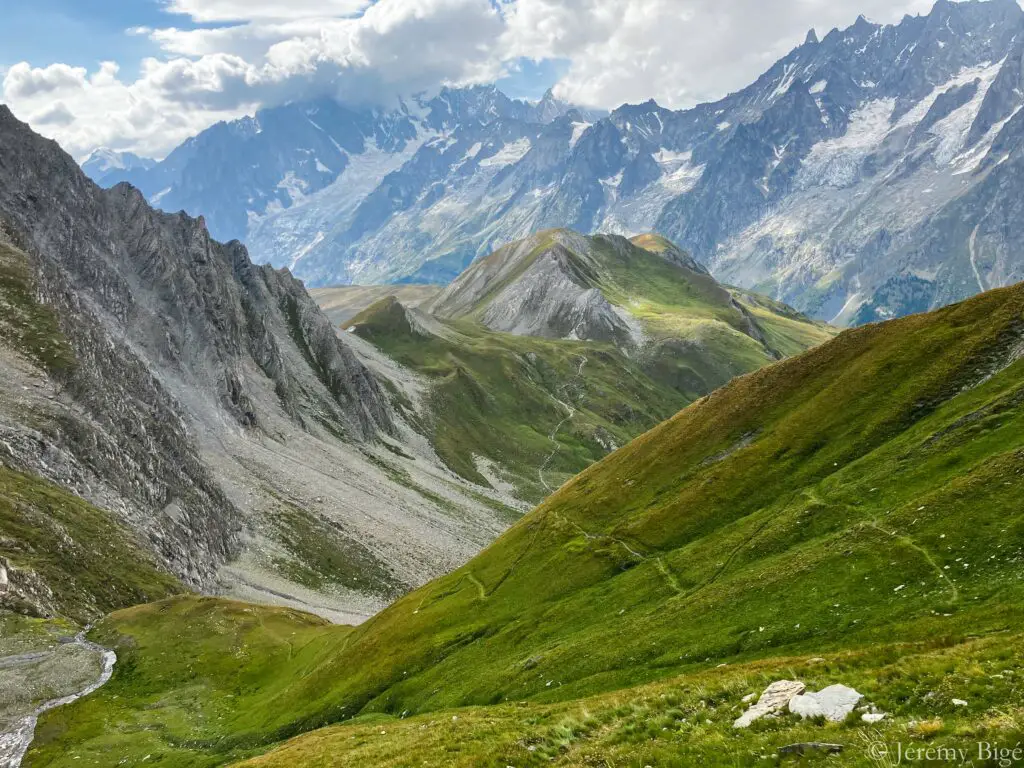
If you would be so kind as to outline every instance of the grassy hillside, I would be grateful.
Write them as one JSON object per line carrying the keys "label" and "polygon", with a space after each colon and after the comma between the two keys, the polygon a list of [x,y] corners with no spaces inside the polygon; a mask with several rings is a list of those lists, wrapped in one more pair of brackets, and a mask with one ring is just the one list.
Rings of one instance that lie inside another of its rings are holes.
{"label": "grassy hillside", "polygon": [[401,364],[426,376],[431,385],[426,403],[432,422],[427,425],[439,456],[456,472],[483,485],[489,482],[484,472],[514,486],[519,497],[536,502],[582,469],[679,410],[693,398],[648,377],[640,366],[612,344],[545,339],[492,332],[472,321],[434,322],[435,333],[412,328],[403,306],[385,298],[353,319],[353,330]]}
{"label": "grassy hillside", "polygon": [[[204,702],[209,685],[229,686],[249,677],[226,658],[261,658],[270,637],[233,645],[238,619],[226,615],[196,627],[205,639],[185,644],[170,631],[189,632],[191,603],[173,602],[113,615],[97,635],[120,644],[132,659],[98,695],[46,719],[45,737],[27,765],[72,765],[67,755],[156,754],[168,765],[213,763],[228,754],[265,749],[281,738],[322,724],[356,719],[353,724],[303,737],[265,763],[289,766],[306,749],[313,765],[343,764],[357,754],[361,765],[540,765],[552,757],[564,764],[690,765],[698,754],[728,765],[756,763],[761,751],[808,738],[864,745],[877,729],[888,740],[1020,738],[1019,632],[1024,623],[1024,343],[1024,285],[932,313],[846,332],[820,348],[736,380],[581,474],[466,566],[421,588],[357,629],[318,627],[304,642],[301,618],[286,617],[277,665],[263,664],[238,703],[218,695],[218,713],[154,706],[173,697]],[[739,710],[738,697],[781,677],[856,685],[894,717],[879,727],[853,723],[825,728],[782,718],[737,736],[728,725]],[[413,747],[411,727],[435,734]],[[208,641],[214,658],[194,661]]]}
{"label": "grassy hillside", "polygon": [[414,285],[347,286],[343,286],[309,289],[309,294],[335,325],[344,325],[363,310],[380,300],[394,295],[406,307],[416,307],[435,298],[442,288],[437,285]]}
{"label": "grassy hillside", "polygon": [[76,365],[72,350],[60,330],[56,313],[49,307],[39,301],[36,295],[36,287],[29,258],[24,252],[7,242],[2,222],[0,222],[0,341],[15,350],[52,375],[59,377],[66,373]]}
{"label": "grassy hillside", "polygon": [[183,590],[177,579],[160,569],[129,529],[112,515],[39,478],[0,467],[0,559],[5,560],[12,589],[0,592],[0,607],[33,613],[41,606],[48,612],[85,622],[120,607],[161,598]]}
{"label": "grassy hillside", "polygon": [[[413,314],[399,297],[385,296],[351,319],[345,326],[430,382],[428,427],[439,455],[451,468],[475,482],[487,484],[489,475],[515,487],[521,498],[537,502],[578,472],[733,377],[755,370],[779,356],[798,353],[831,337],[833,331],[763,297],[733,292],[721,285],[667,241],[650,235],[636,240],[652,250],[619,238],[586,237],[554,230],[502,249],[477,263],[432,306]],[[516,284],[539,258],[566,244],[576,249],[569,254],[574,277],[594,287],[642,327],[644,340],[635,347],[604,341],[554,338],[495,331],[485,325],[483,315],[508,287]]]}
{"label": "grassy hillside", "polygon": [[[1017,650],[1024,636],[1015,634],[957,643],[942,642],[880,646],[868,650],[844,651],[823,657],[789,656],[696,672],[662,682],[568,702],[519,702],[446,711],[405,718],[370,716],[298,737],[264,756],[242,763],[246,768],[290,768],[294,766],[382,766],[412,768],[526,768],[536,766],[658,766],[662,768],[814,764],[874,767],[896,765],[898,751],[952,745],[977,755],[979,742],[1012,748],[1024,735],[1024,692],[1019,684],[1024,668]],[[742,699],[776,680],[798,678],[815,691],[838,681],[854,686],[888,717],[871,727],[855,718],[840,724],[823,724],[788,715],[737,734],[731,723],[745,708]],[[779,749],[791,744],[823,741],[844,746],[841,757],[814,755],[779,760]],[[969,697],[968,707],[956,706],[952,699]]]}

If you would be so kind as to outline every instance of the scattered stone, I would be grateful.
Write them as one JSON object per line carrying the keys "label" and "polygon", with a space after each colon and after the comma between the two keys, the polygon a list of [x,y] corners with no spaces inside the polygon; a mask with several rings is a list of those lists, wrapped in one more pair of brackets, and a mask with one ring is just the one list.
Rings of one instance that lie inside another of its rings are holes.
{"label": "scattered stone", "polygon": [[777,713],[786,707],[793,698],[803,693],[807,689],[803,682],[782,680],[774,682],[763,691],[756,704],[752,706],[734,722],[734,728],[747,728],[756,720],[767,715]]}
{"label": "scattered stone", "polygon": [[887,717],[887,713],[864,713],[861,718],[863,722],[870,724],[874,724],[882,721]]}
{"label": "scattered stone", "polygon": [[778,749],[779,753],[783,755],[804,755],[810,752],[820,751],[829,754],[838,754],[843,751],[844,746],[840,744],[836,744],[816,742],[809,742],[805,743],[800,743],[784,746]]}
{"label": "scattered stone", "polygon": [[831,722],[841,722],[852,712],[863,698],[862,694],[853,689],[843,685],[832,685],[816,693],[794,696],[789,703],[790,711],[804,718],[824,717]]}
{"label": "scattered stone", "polygon": [[742,703],[748,704],[758,698],[756,693],[750,693],[741,699]]}
{"label": "scattered stone", "polygon": [[954,698],[951,703],[955,706],[960,707],[964,707],[968,706],[968,702],[962,699]]}

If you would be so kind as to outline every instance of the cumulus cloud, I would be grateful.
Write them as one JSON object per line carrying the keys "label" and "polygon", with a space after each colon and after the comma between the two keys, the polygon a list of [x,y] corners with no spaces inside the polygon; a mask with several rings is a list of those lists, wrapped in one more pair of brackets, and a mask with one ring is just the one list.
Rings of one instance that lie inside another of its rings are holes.
{"label": "cumulus cloud", "polygon": [[[36,69],[20,63],[10,68],[3,80],[3,101],[9,104],[17,115],[43,134],[56,139],[70,152],[80,158],[99,145],[127,149],[154,156],[160,156],[185,139],[219,120],[237,117],[240,109],[219,110],[215,108],[182,108],[180,100],[171,100],[158,88],[159,78],[153,74],[169,65],[154,60],[143,63],[143,76],[131,84],[120,80],[118,64],[104,61],[91,75],[83,69],[72,69],[59,64]],[[254,102],[240,108],[242,112],[256,106]]]}
{"label": "cumulus cloud", "polygon": [[263,20],[302,19],[311,17],[352,16],[370,6],[370,0],[167,0],[164,4],[168,12],[186,15],[199,22],[217,22]]}
{"label": "cumulus cloud", "polygon": [[85,82],[87,73],[85,69],[72,67],[65,64],[55,64],[43,69],[34,69],[24,62],[12,66],[5,75],[4,84],[4,96],[9,99],[25,99],[37,96],[43,96],[64,90],[78,88]]}
{"label": "cumulus cloud", "polygon": [[608,108],[652,98],[673,108],[717,98],[748,83],[802,39],[807,29],[850,25],[861,11],[877,21],[895,21],[904,13],[927,12],[932,0],[161,0],[165,9],[205,24],[201,28],[134,28],[127,33],[147,36],[161,54],[142,61],[137,79],[125,80],[114,63],[105,63],[93,72],[59,63],[44,67],[16,64],[3,75],[3,98],[21,116],[80,156],[100,144],[158,157],[216,120],[234,118],[263,106],[326,95],[354,101],[393,102],[394,98],[446,85],[494,81],[523,58],[568,60],[568,68],[555,89],[559,96],[581,104]]}
{"label": "cumulus cloud", "polygon": [[[150,57],[141,62],[139,78],[129,83],[120,78],[116,64],[106,63],[93,73],[59,63],[37,69],[23,62],[12,67],[3,78],[3,99],[22,117],[80,157],[100,144],[158,157],[218,119],[231,119],[264,106],[326,95],[359,102],[393,103],[397,96],[430,89],[444,83],[462,84],[493,80],[501,73],[501,60],[491,45],[504,31],[502,15],[489,0],[379,0],[357,17],[292,19],[295,6],[347,13],[361,4],[349,3],[204,2],[193,8],[196,19],[233,17],[249,8],[251,21],[228,27],[182,31],[176,29],[130,30],[150,35],[168,54],[167,58]],[[177,0],[169,7],[189,12],[191,0]],[[65,107],[58,121],[51,104],[58,97]]]}
{"label": "cumulus cloud", "polygon": [[75,120],[75,116],[63,102],[58,101],[32,117],[32,123],[53,126],[58,126],[62,127],[71,125]]}
{"label": "cumulus cloud", "polygon": [[860,12],[879,22],[897,21],[904,13],[928,12],[932,0],[682,0],[517,0],[509,9],[502,46],[536,60],[558,54],[570,61],[570,68],[556,88],[558,96],[583,104],[608,108],[653,97],[663,105],[676,108],[716,99],[749,83],[801,41],[809,28],[822,30],[851,25]]}

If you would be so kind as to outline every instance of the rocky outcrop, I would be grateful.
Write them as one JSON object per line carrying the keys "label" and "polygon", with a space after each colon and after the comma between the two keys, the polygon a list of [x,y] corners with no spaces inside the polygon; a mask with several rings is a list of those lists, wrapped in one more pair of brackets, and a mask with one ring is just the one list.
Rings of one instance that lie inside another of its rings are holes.
{"label": "rocky outcrop", "polygon": [[[842,722],[854,711],[863,699],[863,694],[845,685],[837,684],[826,687],[820,691],[807,693],[805,684],[799,681],[782,680],[774,682],[765,689],[757,700],[734,722],[733,727],[741,729],[749,727],[753,722],[767,716],[774,716],[787,711],[806,719],[822,718],[831,722]],[[885,716],[874,719],[864,715],[865,722],[876,722]],[[750,697],[743,699],[745,703],[753,698],[753,693]]]}
{"label": "rocky outcrop", "polygon": [[629,325],[615,310],[599,289],[588,284],[587,278],[569,250],[556,244],[532,262],[517,279],[494,297],[481,316],[481,321],[490,329],[520,335],[627,343],[631,337]]}
{"label": "rocky outcrop", "polygon": [[765,689],[755,703],[734,722],[734,728],[747,728],[755,721],[763,717],[783,711],[794,697],[803,693],[806,689],[806,685],[799,681],[791,681],[783,680],[774,682]]}
{"label": "rocky outcrop", "polygon": [[827,687],[817,692],[806,693],[793,697],[789,702],[789,711],[806,719],[822,717],[831,722],[842,722],[856,708],[863,698],[863,694],[845,685],[836,684]]}
{"label": "rocky outcrop", "polygon": [[266,415],[281,408],[300,428],[325,430],[357,443],[394,430],[388,406],[375,379],[345,345],[296,279],[286,272],[253,265],[241,243],[220,244],[211,238],[203,219],[155,212],[137,190],[125,184],[101,191],[55,143],[41,139],[0,106],[0,240],[32,277],[35,301],[55,315],[60,344],[67,344],[74,363],[46,371],[57,394],[42,414],[19,420],[13,407],[5,428],[9,455],[0,458],[12,467],[38,473],[116,512],[144,536],[164,564],[193,588],[210,585],[219,565],[239,551],[243,520],[205,463],[194,431],[197,425],[229,421],[238,431],[262,431]]}

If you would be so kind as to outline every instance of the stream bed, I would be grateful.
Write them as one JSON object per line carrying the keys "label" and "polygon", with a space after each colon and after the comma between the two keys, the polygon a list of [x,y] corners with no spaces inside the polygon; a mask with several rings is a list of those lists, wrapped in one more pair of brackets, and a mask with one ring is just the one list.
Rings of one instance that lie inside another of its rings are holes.
{"label": "stream bed", "polygon": [[[110,680],[117,659],[115,653],[86,639],[86,629],[74,636],[69,644],[101,655],[101,671],[98,678],[80,690],[45,702],[37,706],[34,711],[15,720],[4,732],[0,732],[0,768],[20,768],[22,761],[32,742],[38,718],[45,712],[71,703],[92,693]],[[53,651],[49,653],[30,653],[0,658],[0,668],[8,669],[23,665],[34,664],[57,652]]]}

